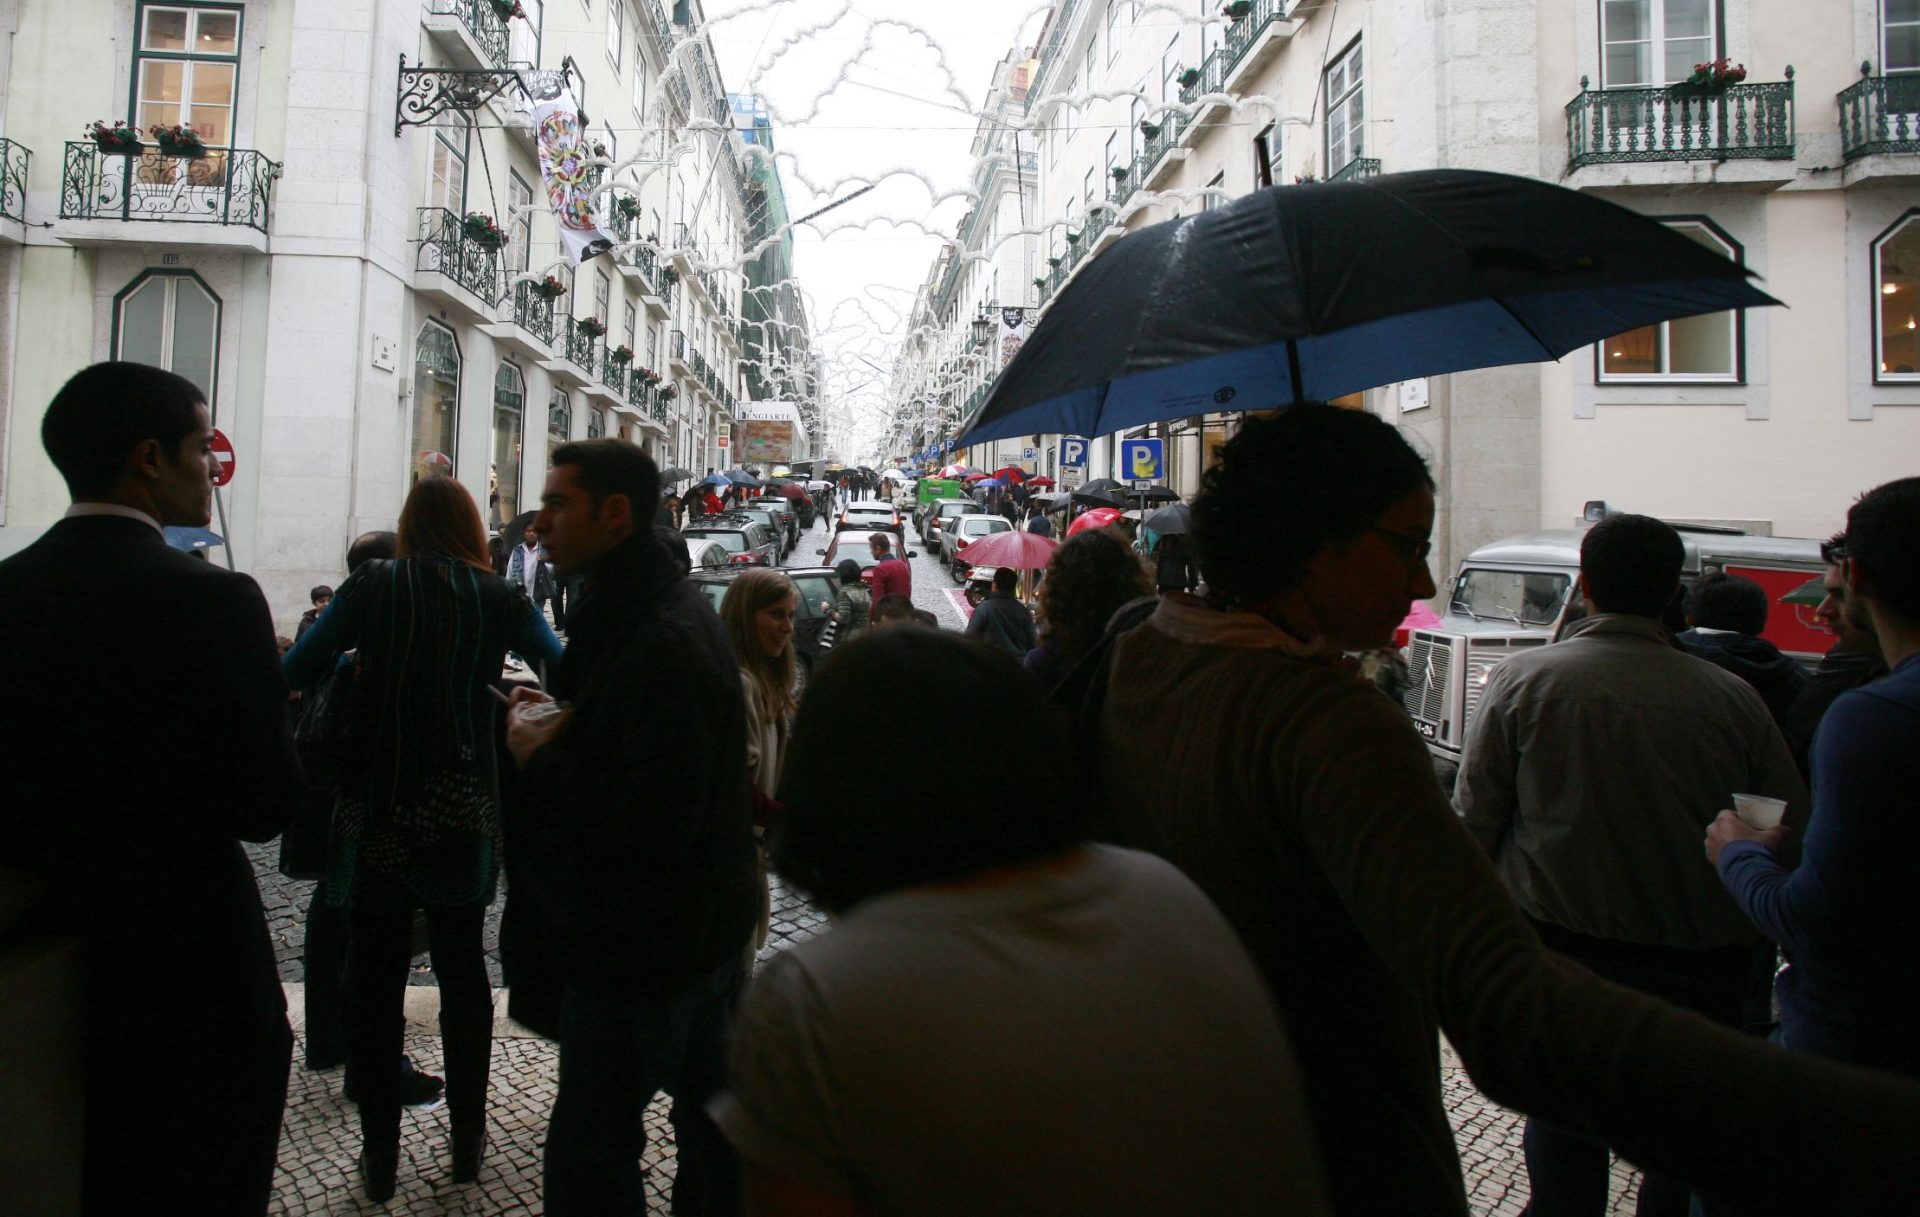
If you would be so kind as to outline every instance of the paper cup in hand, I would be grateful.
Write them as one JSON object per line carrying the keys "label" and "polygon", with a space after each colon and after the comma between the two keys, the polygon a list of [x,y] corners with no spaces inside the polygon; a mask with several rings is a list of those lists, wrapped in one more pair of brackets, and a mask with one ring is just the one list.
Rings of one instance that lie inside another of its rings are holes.
{"label": "paper cup in hand", "polygon": [[1765,831],[1780,824],[1787,805],[1785,800],[1750,794],[1734,793],[1733,797],[1735,813],[1742,821],[1755,830]]}

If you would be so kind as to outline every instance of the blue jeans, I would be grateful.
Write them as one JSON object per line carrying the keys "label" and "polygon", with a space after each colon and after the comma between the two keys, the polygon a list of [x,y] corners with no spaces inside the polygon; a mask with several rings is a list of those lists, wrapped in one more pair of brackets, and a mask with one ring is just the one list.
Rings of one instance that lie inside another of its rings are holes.
{"label": "blue jeans", "polygon": [[658,1091],[670,1093],[676,1150],[672,1211],[678,1217],[732,1217],[740,1211],[739,1167],[733,1149],[706,1112],[706,1105],[724,1086],[727,1032],[743,980],[742,961],[733,958],[707,976],[672,993],[654,996],[611,995],[568,986],[560,1013],[560,1079],[545,1151],[544,1198],[547,1217],[644,1217],[647,1205],[639,1161],[645,1149],[644,1112]]}

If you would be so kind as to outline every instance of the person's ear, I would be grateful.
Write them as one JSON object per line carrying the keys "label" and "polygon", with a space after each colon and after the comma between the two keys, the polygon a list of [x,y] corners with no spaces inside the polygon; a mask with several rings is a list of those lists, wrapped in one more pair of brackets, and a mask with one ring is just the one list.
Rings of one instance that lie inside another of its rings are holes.
{"label": "person's ear", "polygon": [[632,520],[631,502],[626,494],[611,494],[602,499],[600,509],[596,514],[598,521],[610,528],[616,529],[631,524]]}
{"label": "person's ear", "polygon": [[132,450],[129,457],[129,466],[140,476],[156,480],[161,474],[161,466],[167,455],[157,439],[147,439],[139,442]]}

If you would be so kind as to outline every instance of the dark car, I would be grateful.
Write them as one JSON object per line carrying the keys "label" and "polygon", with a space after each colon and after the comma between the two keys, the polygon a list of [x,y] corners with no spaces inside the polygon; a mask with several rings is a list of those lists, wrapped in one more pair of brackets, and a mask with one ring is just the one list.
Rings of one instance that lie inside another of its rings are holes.
{"label": "dark car", "polygon": [[789,549],[797,543],[802,525],[795,505],[789,500],[779,495],[764,495],[749,499],[747,506],[751,508],[761,508],[772,511],[780,518],[786,531],[786,543]]}
{"label": "dark car", "polygon": [[717,516],[706,516],[682,529],[681,534],[685,539],[710,538],[727,549],[729,564],[737,566],[757,565],[770,567],[777,566],[780,549],[779,541],[767,525],[758,520],[732,514],[724,514]]}
{"label": "dark car", "polygon": [[[875,530],[869,527],[848,528],[844,527],[836,531],[827,548],[817,551],[822,556],[824,568],[832,571],[841,560],[852,559],[860,566],[862,579],[871,592],[872,585],[872,571],[878,562],[872,553],[870,539]],[[916,555],[897,540],[891,555],[907,561]]]}
{"label": "dark car", "polygon": [[730,514],[745,519],[757,521],[767,528],[774,538],[780,559],[784,560],[791,547],[788,530],[781,514],[771,507],[750,504],[732,509]]}
{"label": "dark car", "polygon": [[[794,647],[802,663],[809,671],[828,648],[831,618],[839,587],[837,576],[831,568],[801,567],[783,571],[795,582],[799,594],[795,624]],[[717,613],[733,577],[741,567],[731,569],[699,570],[689,576],[692,585],[707,597]]]}

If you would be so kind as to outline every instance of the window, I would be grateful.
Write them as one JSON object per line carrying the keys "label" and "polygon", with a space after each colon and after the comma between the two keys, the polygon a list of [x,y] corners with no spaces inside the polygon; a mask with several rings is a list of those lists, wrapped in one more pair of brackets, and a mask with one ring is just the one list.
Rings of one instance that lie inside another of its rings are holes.
{"label": "window", "polygon": [[1110,183],[1112,178],[1112,171],[1116,165],[1120,163],[1117,159],[1119,152],[1119,143],[1120,133],[1114,132],[1109,134],[1105,144],[1104,160],[1107,177]]}
{"label": "window", "polygon": [[1085,55],[1085,65],[1084,78],[1089,89],[1093,88],[1099,63],[1098,56],[1099,39],[1097,30],[1090,33]]}
{"label": "window", "polygon": [[1105,16],[1105,26],[1107,46],[1107,62],[1111,66],[1117,54],[1118,40],[1116,36],[1121,10],[1121,0],[1110,0]]}
{"label": "window", "polygon": [[234,102],[239,53],[240,9],[229,7],[191,6],[143,6],[138,13],[140,40],[134,66],[135,100],[133,119],[143,132],[152,125],[190,123],[208,148],[232,147]]}
{"label": "window", "polygon": [[432,151],[428,205],[442,208],[457,215],[464,214],[465,204],[467,128],[450,113],[442,115],[435,123]]}
{"label": "window", "polygon": [[1920,70],[1920,0],[1882,0],[1883,40],[1881,61],[1883,73]]}
{"label": "window", "polygon": [[619,152],[618,138],[610,123],[603,123],[603,136],[608,152],[608,159],[617,165],[620,159]]}
{"label": "window", "polygon": [[509,200],[512,217],[510,224],[511,234],[509,253],[512,269],[523,272],[529,269],[532,231],[532,190],[517,172],[510,170]]}
{"label": "window", "polygon": [[1224,170],[1214,176],[1212,180],[1207,183],[1207,192],[1202,196],[1201,205],[1202,213],[1209,212],[1221,205],[1222,199],[1221,194],[1215,192],[1222,190],[1224,185]]}
{"label": "window", "polygon": [[[1179,92],[1178,78],[1180,74],[1178,51],[1179,37],[1177,33],[1169,42],[1161,58],[1161,101],[1165,103],[1178,100]],[[1161,121],[1165,121],[1164,114]]]}
{"label": "window", "polygon": [[1279,178],[1283,165],[1281,135],[1277,123],[1271,123],[1254,138],[1254,180],[1257,188],[1271,187]]}
{"label": "window", "polygon": [[1361,44],[1357,41],[1327,70],[1325,94],[1327,98],[1326,157],[1323,176],[1330,179],[1352,161],[1364,155],[1363,61]]}
{"label": "window", "polygon": [[616,68],[621,64],[622,24],[624,0],[608,0],[607,13],[606,48],[609,59]]}
{"label": "window", "polygon": [[1131,102],[1129,118],[1130,130],[1128,146],[1130,161],[1137,159],[1144,150],[1145,138],[1140,125],[1146,121],[1146,110],[1144,101],[1137,97]]}
{"label": "window", "polygon": [[1694,65],[1714,59],[1713,0],[1601,0],[1602,87],[1671,84],[1690,75]]}
{"label": "window", "polygon": [[1088,221],[1092,223],[1095,205],[1100,196],[1096,195],[1095,176],[1096,170],[1090,167],[1084,175],[1082,196]]}
{"label": "window", "polygon": [[[1742,321],[1736,310],[1657,323],[1606,340],[1598,346],[1598,378],[1600,382],[1642,382],[1655,380],[1737,382],[1740,376],[1739,347]],[[1707,220],[1670,221],[1668,227],[1737,262],[1741,261],[1741,248]]]}
{"label": "window", "polygon": [[1876,309],[1876,383],[1920,383],[1920,211],[1910,211],[1872,245]]}
{"label": "window", "polygon": [[571,405],[567,393],[560,388],[552,391],[548,410],[547,453],[549,467],[555,449],[569,440],[571,433]]}
{"label": "window", "polygon": [[605,272],[597,272],[594,293],[595,311],[593,315],[605,325],[611,325],[610,299],[611,291],[611,279]]}
{"label": "window", "polygon": [[630,303],[623,305],[624,337],[624,343],[630,351],[637,351],[638,346],[637,329],[637,316],[635,306]]}
{"label": "window", "polygon": [[644,59],[637,55],[636,56],[631,98],[632,109],[637,118],[644,120],[646,112],[645,100],[646,96],[646,75]]}
{"label": "window", "polygon": [[507,22],[509,33],[509,59],[513,64],[537,65],[540,57],[540,43],[543,26],[543,12],[545,0],[521,0],[521,5],[526,14],[526,20],[511,20]]}
{"label": "window", "polygon": [[489,498],[489,521],[491,526],[497,527],[518,513],[521,476],[521,434],[525,395],[524,380],[519,369],[512,363],[504,361],[498,365],[495,378]]}
{"label": "window", "polygon": [[433,474],[454,475],[461,357],[452,330],[430,320],[423,325],[417,337],[412,440],[412,482]]}
{"label": "window", "polygon": [[589,410],[587,417],[587,438],[591,439],[602,438],[606,436],[606,417],[604,409],[594,408]]}
{"label": "window", "polygon": [[215,388],[221,303],[205,284],[192,274],[149,271],[144,273],[117,297],[114,324],[114,358],[160,367],[182,376],[199,388],[212,408],[216,401]]}

